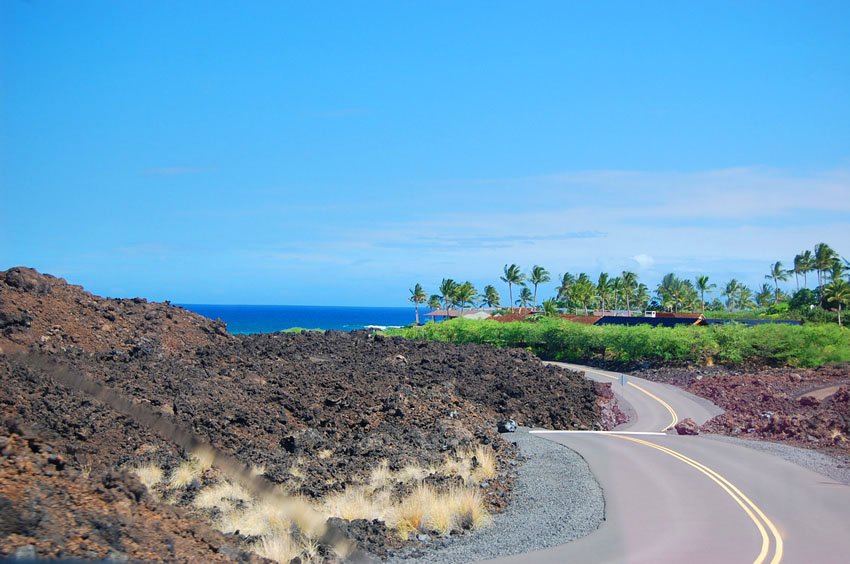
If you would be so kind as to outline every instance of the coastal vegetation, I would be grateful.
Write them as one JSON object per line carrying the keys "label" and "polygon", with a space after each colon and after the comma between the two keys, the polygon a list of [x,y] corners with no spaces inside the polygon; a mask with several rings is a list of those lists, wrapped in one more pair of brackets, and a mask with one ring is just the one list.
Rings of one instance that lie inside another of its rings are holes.
{"label": "coastal vegetation", "polygon": [[[765,275],[766,282],[755,291],[734,277],[721,286],[702,274],[692,281],[668,272],[652,291],[634,272],[625,271],[616,276],[601,272],[595,282],[585,273],[560,275],[554,295],[538,303],[538,286],[552,279],[545,268],[536,264],[527,275],[517,264],[505,265],[500,280],[507,285],[511,311],[492,311],[496,314],[513,312],[513,306],[534,307],[534,312],[515,321],[457,319],[442,323],[392,330],[389,334],[415,339],[526,348],[546,359],[585,362],[637,364],[675,363],[817,367],[827,363],[850,361],[850,333],[843,327],[845,311],[850,304],[850,263],[824,242],[794,256],[792,268],[786,268],[780,260],[770,264]],[[735,323],[705,327],[662,327],[579,324],[559,316],[566,313],[604,315],[610,312],[618,314],[642,314],[644,310],[675,312],[701,312],[708,318],[730,319],[803,320],[806,326],[766,325],[751,327]],[[475,288],[468,281],[462,297],[445,279],[441,289],[446,308],[469,303]],[[482,307],[499,307],[498,291],[490,284],[479,298]],[[809,273],[815,273],[816,287],[809,288]],[[793,288],[781,287],[793,279]],[[518,286],[518,300],[513,301]]]}
{"label": "coastal vegetation", "polygon": [[526,348],[544,359],[586,363],[659,364],[664,363],[710,365],[717,363],[729,366],[753,365],[815,367],[829,363],[850,361],[850,331],[833,324],[807,324],[803,326],[767,325],[748,327],[738,324],[708,326],[652,327],[648,325],[628,326],[610,325],[602,326],[577,323],[565,319],[543,317],[534,322],[457,319],[448,322],[391,330],[386,334],[408,338],[458,343],[476,343],[502,347]]}
{"label": "coastal vegetation", "polygon": [[[704,312],[706,317],[794,319],[816,322],[843,322],[841,313],[850,305],[847,288],[850,263],[826,243],[819,243],[811,250],[805,250],[794,256],[791,268],[786,268],[781,261],[770,262],[764,277],[768,281],[755,290],[733,277],[721,286],[702,273],[691,280],[668,272],[652,291],[634,272],[624,271],[617,275],[601,272],[595,282],[585,273],[560,275],[553,296],[539,302],[538,287],[552,280],[551,274],[545,267],[535,264],[527,274],[516,264],[505,264],[499,278],[508,288],[508,309],[532,307],[551,314],[555,311],[588,315],[593,312],[642,312],[648,310],[675,312],[695,311]],[[503,306],[497,287],[488,284],[480,294],[470,280],[461,284],[445,277],[439,286],[439,294],[431,295],[427,302],[430,309],[459,310],[460,315],[468,307],[498,308]],[[419,324],[418,306],[426,301],[422,286],[418,282],[411,292],[410,300],[416,305],[416,319]],[[809,273],[814,273],[817,286],[809,288]],[[794,277],[794,287],[782,286]]]}

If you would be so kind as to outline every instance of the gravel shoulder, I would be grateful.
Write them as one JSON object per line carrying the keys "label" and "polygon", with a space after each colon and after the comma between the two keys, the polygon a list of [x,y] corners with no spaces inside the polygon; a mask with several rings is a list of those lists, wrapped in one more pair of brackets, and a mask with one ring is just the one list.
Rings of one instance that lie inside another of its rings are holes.
{"label": "gravel shoulder", "polygon": [[740,445],[757,450],[768,453],[828,477],[838,482],[850,485],[850,457],[842,458],[832,456],[813,450],[774,442],[751,439],[745,439],[721,435],[709,434],[704,436],[713,440]]}
{"label": "gravel shoulder", "polygon": [[530,435],[528,428],[520,428],[516,433],[502,437],[517,444],[525,461],[518,468],[514,491],[507,509],[494,517],[492,525],[458,539],[430,539],[389,559],[391,563],[419,564],[432,563],[452,564],[483,560],[527,552],[566,543],[590,534],[598,528],[604,519],[605,504],[602,490],[583,458],[572,450],[550,441]]}

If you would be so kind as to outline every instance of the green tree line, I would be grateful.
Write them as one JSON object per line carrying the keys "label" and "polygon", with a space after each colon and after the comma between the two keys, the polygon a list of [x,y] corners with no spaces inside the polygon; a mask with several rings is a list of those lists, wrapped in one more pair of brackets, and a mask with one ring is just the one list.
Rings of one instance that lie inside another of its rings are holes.
{"label": "green tree line", "polygon": [[[566,273],[558,277],[554,295],[538,302],[538,287],[552,280],[550,272],[544,266],[534,265],[526,274],[518,264],[505,264],[499,280],[506,285],[508,300],[505,305],[496,286],[486,285],[480,293],[471,281],[460,283],[451,278],[443,278],[436,293],[429,296],[418,282],[410,292],[409,300],[415,305],[416,324],[420,323],[419,306],[426,303],[430,309],[458,310],[462,314],[465,309],[473,307],[500,308],[533,307],[545,315],[556,316],[563,310],[586,315],[596,310],[607,311],[627,310],[631,311],[658,310],[674,312],[692,311],[709,312],[718,315],[733,315],[759,308],[773,315],[826,320],[825,311],[836,311],[838,324],[842,325],[842,313],[850,304],[850,263],[825,243],[819,243],[811,250],[805,250],[795,256],[789,269],[780,260],[770,264],[765,275],[766,282],[754,290],[733,277],[720,287],[705,275],[698,275],[693,280],[668,273],[652,291],[634,272],[624,271],[614,276],[602,271],[594,281],[585,273]],[[809,288],[809,274],[814,274],[815,288]],[[781,287],[793,277],[794,287]]]}

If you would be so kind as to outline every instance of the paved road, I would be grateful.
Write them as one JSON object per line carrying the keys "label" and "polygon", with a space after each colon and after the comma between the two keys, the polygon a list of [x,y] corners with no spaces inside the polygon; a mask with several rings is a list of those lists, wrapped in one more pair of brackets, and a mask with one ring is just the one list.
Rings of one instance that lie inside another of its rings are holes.
{"label": "paved road", "polygon": [[[600,529],[583,539],[558,547],[497,560],[501,563],[538,562],[663,563],[670,562],[707,563],[729,562],[844,563],[850,561],[850,487],[763,452],[703,437],[681,437],[670,434],[627,434],[642,431],[658,431],[670,426],[674,413],[677,418],[689,417],[701,423],[720,410],[671,386],[629,377],[625,388],[615,382],[614,391],[630,403],[636,417],[626,432],[608,433],[543,432],[538,435],[571,448],[584,456],[606,494],[606,519]],[[593,378],[611,382],[613,374],[577,366]]]}
{"label": "paved road", "polygon": [[627,375],[625,386],[621,385],[623,374],[599,369],[570,364],[551,362],[550,364],[584,372],[587,377],[596,381],[612,383],[612,389],[623,407],[631,416],[631,420],[616,429],[623,431],[664,431],[670,429],[679,420],[689,417],[699,425],[724,412],[722,409],[708,401],[688,393],[674,386],[655,382]]}

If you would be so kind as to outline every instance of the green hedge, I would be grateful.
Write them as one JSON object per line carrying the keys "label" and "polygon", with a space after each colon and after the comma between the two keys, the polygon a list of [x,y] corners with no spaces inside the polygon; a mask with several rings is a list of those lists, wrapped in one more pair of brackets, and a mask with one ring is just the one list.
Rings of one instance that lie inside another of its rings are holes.
{"label": "green hedge", "polygon": [[560,319],[545,319],[535,322],[517,322],[503,323],[491,320],[454,319],[448,322],[391,330],[386,333],[410,338],[459,343],[479,343],[502,347],[529,348],[543,358],[576,362],[597,361],[617,362],[684,363],[737,365],[747,363],[789,366],[814,367],[828,363],[850,361],[850,330],[834,325],[809,324],[804,326],[766,325],[751,327],[735,324],[700,327],[685,326],[673,328],[642,326],[591,326]]}

